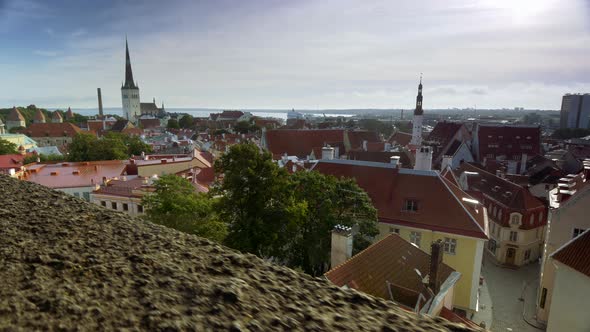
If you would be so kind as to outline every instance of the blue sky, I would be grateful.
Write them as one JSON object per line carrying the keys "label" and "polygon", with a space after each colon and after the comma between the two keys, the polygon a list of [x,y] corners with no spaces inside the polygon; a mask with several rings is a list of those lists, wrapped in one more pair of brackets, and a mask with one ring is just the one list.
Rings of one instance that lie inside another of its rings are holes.
{"label": "blue sky", "polygon": [[410,108],[414,106],[418,76],[424,72],[424,108],[469,107],[488,108],[515,107],[559,109],[562,94],[569,92],[590,92],[590,0],[342,0],[182,1],[0,0],[0,107],[34,104],[45,107],[96,107],[96,87],[102,87],[105,106],[120,107],[120,86],[124,76],[124,42],[128,35],[134,75],[140,86],[141,100],[162,99],[168,107],[319,109],[330,108]]}

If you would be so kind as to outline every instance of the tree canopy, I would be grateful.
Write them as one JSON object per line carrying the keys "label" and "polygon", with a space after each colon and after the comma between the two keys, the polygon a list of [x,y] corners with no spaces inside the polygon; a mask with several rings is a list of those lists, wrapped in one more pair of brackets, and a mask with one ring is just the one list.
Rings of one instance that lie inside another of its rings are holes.
{"label": "tree canopy", "polygon": [[18,153],[17,146],[17,145],[11,142],[0,138],[0,155],[13,154],[14,154]]}
{"label": "tree canopy", "polygon": [[151,147],[143,142],[136,136],[131,136],[119,133],[110,133],[99,139],[94,135],[87,133],[79,133],[73,139],[69,146],[69,161],[86,161],[109,160],[119,160],[126,159],[133,154],[138,155],[142,152],[151,153]]}
{"label": "tree canopy", "polygon": [[153,222],[188,233],[198,235],[219,242],[223,240],[227,232],[227,228],[225,224],[219,220],[214,212],[213,207],[214,200],[201,193],[196,193],[194,188],[191,183],[184,179],[175,175],[165,175],[155,182],[155,192],[144,196],[142,203],[146,208],[146,219]]}
{"label": "tree canopy", "polygon": [[192,115],[186,114],[178,121],[178,123],[179,127],[188,129],[194,127],[194,118]]}
{"label": "tree canopy", "polygon": [[172,129],[179,129],[180,127],[179,122],[175,119],[169,119],[167,123],[167,128]]}
{"label": "tree canopy", "polygon": [[235,144],[215,165],[216,171],[224,174],[223,179],[213,194],[220,196],[217,208],[221,219],[228,224],[228,235],[225,242],[228,246],[265,257],[271,257],[289,266],[302,269],[309,274],[318,275],[324,273],[329,266],[331,243],[331,232],[334,226],[339,224],[358,227],[358,232],[355,236],[355,252],[366,248],[374,236],[378,235],[377,222],[377,213],[366,193],[352,179],[340,179],[315,172],[299,172],[291,175],[274,163],[269,152],[261,152],[258,147],[250,143]]}
{"label": "tree canopy", "polygon": [[237,122],[233,129],[234,129],[235,132],[242,134],[254,133],[260,130],[260,127],[249,121],[241,121]]}

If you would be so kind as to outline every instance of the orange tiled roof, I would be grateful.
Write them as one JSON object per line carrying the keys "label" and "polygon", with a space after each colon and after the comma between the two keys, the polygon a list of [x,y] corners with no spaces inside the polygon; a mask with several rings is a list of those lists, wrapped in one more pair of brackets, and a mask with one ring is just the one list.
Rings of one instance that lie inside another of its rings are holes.
{"label": "orange tiled roof", "polygon": [[8,121],[25,121],[25,119],[19,110],[15,107],[13,107],[13,108],[9,114],[6,119]]}
{"label": "orange tiled roof", "polygon": [[[441,176],[435,171],[421,171],[393,168],[392,164],[347,160],[333,160],[329,161],[321,160],[316,165],[313,170],[339,177],[353,178],[361,188],[367,192],[377,210],[380,222],[394,224],[479,238],[487,239],[487,228],[483,205],[470,203],[473,197],[464,192],[454,184]],[[418,212],[410,212],[404,211],[406,199],[418,200]]]}
{"label": "orange tiled roof", "polygon": [[[324,275],[334,284],[341,287],[345,285],[371,295],[390,300],[389,290],[387,284],[388,282],[396,286],[391,288],[394,300],[398,301],[402,300],[402,304],[413,308],[416,302],[411,295],[408,299],[407,293],[414,292],[416,296],[420,293],[427,294],[421,280],[416,273],[415,269],[419,270],[423,277],[429,274],[430,255],[422,250],[416,247],[396,234],[391,234],[377,242],[345,262],[329,271]],[[444,263],[440,266],[439,281],[441,285],[454,270]],[[404,291],[405,289],[412,292]]]}
{"label": "orange tiled roof", "polygon": [[6,155],[0,155],[0,169],[4,169],[19,168],[23,165],[23,161],[25,157],[24,155],[18,154],[10,154]]}
{"label": "orange tiled roof", "polygon": [[590,228],[583,233],[563,246],[552,254],[552,258],[567,266],[589,277],[590,277]]}
{"label": "orange tiled roof", "polygon": [[70,138],[83,131],[79,127],[71,123],[65,123],[36,123],[32,124],[21,132],[25,134],[30,137],[62,137],[66,136]]}
{"label": "orange tiled roof", "polygon": [[100,161],[69,163],[69,162],[53,164],[36,164],[28,167],[24,179],[25,180],[43,185],[50,188],[64,188],[87,187],[102,183],[104,177],[108,179],[120,176],[124,171],[126,166],[124,161],[115,160],[113,161]]}
{"label": "orange tiled roof", "polygon": [[[297,156],[303,159],[310,154],[314,149],[319,150],[327,144],[334,145],[336,142],[342,144],[344,140],[344,130],[340,129],[307,130],[291,129],[279,129],[277,130],[270,130],[266,132],[266,138],[269,151],[275,156],[281,156],[286,153],[291,156]],[[318,157],[316,153],[316,158],[321,158],[321,152]],[[340,154],[346,151],[340,150]]]}
{"label": "orange tiled roof", "polygon": [[42,122],[46,121],[45,115],[43,113],[40,109],[37,109],[35,114],[33,118],[33,120],[37,121]]}
{"label": "orange tiled roof", "polygon": [[407,133],[398,131],[392,134],[387,141],[388,142],[392,144],[397,144],[401,146],[406,146],[410,143],[412,136],[412,134]]}

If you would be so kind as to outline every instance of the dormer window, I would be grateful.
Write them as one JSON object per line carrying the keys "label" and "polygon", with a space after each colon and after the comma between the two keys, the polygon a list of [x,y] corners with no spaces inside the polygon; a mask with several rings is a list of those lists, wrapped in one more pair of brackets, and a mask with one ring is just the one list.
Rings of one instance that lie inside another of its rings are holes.
{"label": "dormer window", "polygon": [[404,205],[404,211],[413,212],[417,212],[418,210],[418,201],[414,199],[406,199]]}
{"label": "dormer window", "polygon": [[514,214],[512,214],[510,218],[510,224],[514,226],[520,226],[521,222],[521,215],[516,213]]}

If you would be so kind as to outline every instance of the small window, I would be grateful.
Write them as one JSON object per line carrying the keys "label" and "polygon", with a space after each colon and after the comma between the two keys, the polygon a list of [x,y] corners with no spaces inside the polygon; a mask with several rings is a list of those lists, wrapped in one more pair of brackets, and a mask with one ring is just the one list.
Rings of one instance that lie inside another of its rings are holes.
{"label": "small window", "polygon": [[106,201],[101,201],[101,206],[106,207]]}
{"label": "small window", "polygon": [[571,238],[574,238],[578,236],[584,232],[585,230],[586,229],[574,228],[573,233],[573,237]]}
{"label": "small window", "polygon": [[420,247],[421,233],[419,232],[411,232],[410,235],[410,242]]}
{"label": "small window", "polygon": [[515,242],[519,241],[518,240],[518,232],[512,231],[510,233],[510,241]]}
{"label": "small window", "polygon": [[127,203],[123,203],[122,205],[123,209],[123,211],[128,211],[128,204]]}
{"label": "small window", "polygon": [[111,202],[111,205],[112,209],[117,210],[117,203],[115,202]]}
{"label": "small window", "polygon": [[142,205],[138,205],[137,207],[138,213],[143,213],[143,206]]}
{"label": "small window", "polygon": [[542,210],[539,214],[539,223],[542,223],[543,221],[543,216],[544,218],[543,212]]}
{"label": "small window", "polygon": [[516,214],[514,214],[513,216],[512,214],[511,220],[511,224],[514,225],[519,225],[520,223],[520,215]]}
{"label": "small window", "polygon": [[400,229],[398,228],[393,227],[389,227],[389,232],[391,233],[395,233],[399,235],[400,233]]}
{"label": "small window", "polygon": [[527,261],[530,259],[531,251],[531,249],[527,249],[524,254],[524,260]]}
{"label": "small window", "polygon": [[535,221],[535,215],[533,214],[531,214],[530,219],[530,225],[533,225]]}
{"label": "small window", "polygon": [[542,309],[543,307],[544,309],[546,300],[547,294],[547,289],[543,287],[542,292],[539,305]]}
{"label": "small window", "polygon": [[404,211],[406,211],[417,212],[418,208],[418,201],[409,199],[407,199],[405,200]]}
{"label": "small window", "polygon": [[80,197],[80,193],[79,192],[75,192],[74,195],[75,197],[79,198]]}
{"label": "small window", "polygon": [[444,240],[444,252],[448,254],[452,254],[454,255],[456,251],[456,246],[457,244],[456,239],[448,238],[445,237]]}
{"label": "small window", "polygon": [[90,201],[90,193],[88,192],[83,192],[83,197],[86,201]]}

